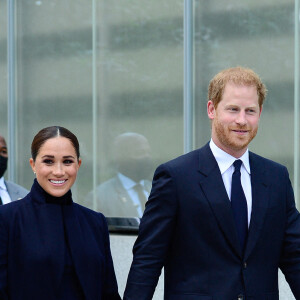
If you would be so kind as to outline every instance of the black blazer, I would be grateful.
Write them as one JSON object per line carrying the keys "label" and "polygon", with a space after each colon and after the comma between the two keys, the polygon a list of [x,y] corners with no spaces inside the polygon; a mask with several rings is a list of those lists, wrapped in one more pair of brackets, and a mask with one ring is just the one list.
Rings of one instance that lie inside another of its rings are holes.
{"label": "black blazer", "polygon": [[104,216],[75,203],[63,206],[46,203],[43,191],[35,181],[29,194],[23,199],[0,207],[0,300],[22,300],[51,300],[57,299],[55,295],[61,281],[64,269],[64,247],[65,239],[61,215],[63,211],[66,232],[74,266],[86,300],[120,299],[117,289],[117,285],[111,256],[108,231],[106,221]]}
{"label": "black blazer", "polygon": [[133,250],[134,256],[124,296],[125,300],[151,300],[162,266],[165,271],[165,300],[223,300],[242,299],[253,300],[278,300],[278,267],[282,270],[296,298],[300,300],[300,216],[295,207],[294,196],[286,167],[249,152],[251,174],[252,196],[252,212],[245,254],[241,251],[230,203],[217,163],[208,144],[202,148],[180,157],[158,167],[155,173],[151,193],[140,226],[139,234]]}

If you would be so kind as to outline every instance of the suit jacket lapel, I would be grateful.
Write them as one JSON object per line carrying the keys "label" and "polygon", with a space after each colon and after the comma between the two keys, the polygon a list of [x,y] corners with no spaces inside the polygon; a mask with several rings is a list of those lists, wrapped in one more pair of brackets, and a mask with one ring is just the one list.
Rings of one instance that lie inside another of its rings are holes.
{"label": "suit jacket lapel", "polygon": [[85,253],[85,245],[82,239],[82,235],[80,226],[79,221],[74,210],[74,205],[67,205],[63,207],[63,214],[65,225],[66,230],[66,234],[70,249],[72,258],[76,271],[78,277],[83,286],[86,280],[85,267],[84,265],[86,260]]}
{"label": "suit jacket lapel", "polygon": [[[85,235],[83,231],[80,222],[80,218],[78,216],[75,205],[74,204],[70,205],[63,205],[63,214],[65,223],[66,233],[67,238],[70,248],[72,258],[75,269],[86,299],[93,299],[93,294],[95,290],[93,283],[90,279],[91,276],[99,276],[99,273],[95,274],[92,269],[87,267],[90,262],[89,255],[93,255],[97,252],[97,246],[93,242],[92,236],[89,236],[89,242],[85,239]],[[100,267],[96,265],[95,268]],[[91,249],[93,250],[91,254]]]}
{"label": "suit jacket lapel", "polygon": [[230,203],[223,181],[218,165],[212,153],[208,144],[201,149],[200,148],[199,157],[199,170],[201,175],[200,180],[200,184],[203,191],[211,207],[216,218],[220,228],[223,232],[227,240],[237,255],[242,256],[241,250],[238,238]]}
{"label": "suit jacket lapel", "polygon": [[114,189],[116,192],[118,199],[121,203],[123,206],[126,202],[126,206],[128,203],[132,203],[132,202],[129,195],[125,189],[124,188],[118,176],[115,177],[114,185]]}
{"label": "suit jacket lapel", "polygon": [[9,184],[10,183],[5,181],[5,184],[7,188],[7,191],[11,199],[11,201],[15,201],[20,198],[21,198],[18,190],[11,188],[11,185]]}
{"label": "suit jacket lapel", "polygon": [[128,216],[138,216],[137,209],[134,205],[128,193],[124,188],[121,182],[117,176],[116,175],[116,180],[114,184],[118,200],[119,205],[119,209],[123,211],[123,214],[121,215]]}
{"label": "suit jacket lapel", "polygon": [[265,170],[264,165],[264,161],[256,155],[250,152],[249,155],[251,174],[252,201],[252,209],[251,218],[248,237],[247,244],[245,252],[245,259],[247,259],[254,248],[258,240],[264,221],[269,201],[268,184],[266,177],[264,174]]}

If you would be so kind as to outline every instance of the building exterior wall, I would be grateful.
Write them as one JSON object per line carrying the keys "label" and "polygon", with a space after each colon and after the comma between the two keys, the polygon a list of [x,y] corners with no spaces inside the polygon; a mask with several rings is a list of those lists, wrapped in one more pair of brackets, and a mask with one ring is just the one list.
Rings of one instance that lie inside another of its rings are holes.
{"label": "building exterior wall", "polygon": [[[184,125],[187,118],[191,118],[192,125],[191,132],[193,148],[198,148],[210,139],[210,125],[206,114],[207,86],[211,77],[221,69],[238,65],[253,68],[263,79],[269,91],[263,111],[259,133],[251,145],[251,150],[287,166],[295,192],[296,200],[299,205],[299,118],[299,42],[297,1],[291,0],[211,1],[193,0],[192,17],[189,21],[193,28],[193,65],[190,71],[193,75],[193,84],[191,88],[193,112],[191,116],[187,116],[184,106],[184,0],[135,0],[129,1],[37,0],[11,1],[0,0],[0,131],[15,148],[8,177],[29,189],[34,177],[28,163],[32,138],[41,128],[52,125],[61,125],[73,131],[78,137],[81,147],[82,164],[77,181],[73,189],[74,198],[78,203],[86,205],[86,195],[104,181],[114,176],[113,139],[123,132],[138,132],[147,138],[151,147],[153,161],[152,173],[157,165],[182,154],[185,148]],[[121,292],[123,291],[131,259],[131,250],[135,237],[111,235],[112,250]],[[15,53],[9,53],[8,23],[13,15],[15,30],[12,40],[15,44]],[[280,273],[281,299],[293,299]],[[15,61],[15,78],[9,77],[8,62],[9,58]],[[161,280],[154,299],[162,299],[163,284]],[[8,110],[13,101],[14,120],[8,118]],[[9,84],[13,85],[15,97],[11,98],[8,89]],[[9,134],[10,121],[15,125],[15,131]],[[13,11],[8,9],[10,3],[14,3]]]}

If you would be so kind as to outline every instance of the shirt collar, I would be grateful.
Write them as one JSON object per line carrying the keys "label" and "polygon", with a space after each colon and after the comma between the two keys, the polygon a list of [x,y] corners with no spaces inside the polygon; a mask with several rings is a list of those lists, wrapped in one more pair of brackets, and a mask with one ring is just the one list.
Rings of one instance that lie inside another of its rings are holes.
{"label": "shirt collar", "polygon": [[[118,172],[117,175],[123,186],[125,190],[129,190],[133,188],[137,183],[130,178],[126,176],[121,173]],[[144,180],[141,180],[139,183],[144,187]]]}
{"label": "shirt collar", "polygon": [[0,179],[0,189],[7,190],[7,188],[4,182],[4,178],[3,175]]}
{"label": "shirt collar", "polygon": [[[221,149],[214,143],[212,139],[211,140],[209,144],[212,152],[219,166],[221,174],[225,173],[232,165],[235,160],[237,159]],[[251,175],[249,160],[249,152],[247,148],[246,152],[238,159],[242,160],[244,166],[249,175],[250,173]]]}

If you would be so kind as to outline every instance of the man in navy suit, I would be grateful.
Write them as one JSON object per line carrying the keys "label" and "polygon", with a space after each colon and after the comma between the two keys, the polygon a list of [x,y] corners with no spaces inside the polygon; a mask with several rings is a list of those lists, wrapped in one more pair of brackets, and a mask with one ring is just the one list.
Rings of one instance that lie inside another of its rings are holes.
{"label": "man in navy suit", "polygon": [[296,299],[300,299],[300,217],[295,205],[293,192],[287,169],[281,165],[248,151],[248,145],[256,135],[266,93],[266,89],[259,76],[249,69],[238,67],[221,71],[209,82],[207,112],[211,121],[212,133],[210,142],[203,147],[159,166],[154,175],[152,188],[140,226],[140,231],[133,250],[134,255],[124,296],[125,300],[144,300],[152,298],[162,267],[165,273],[164,300],[263,300],[278,300],[278,267],[282,270]]}

